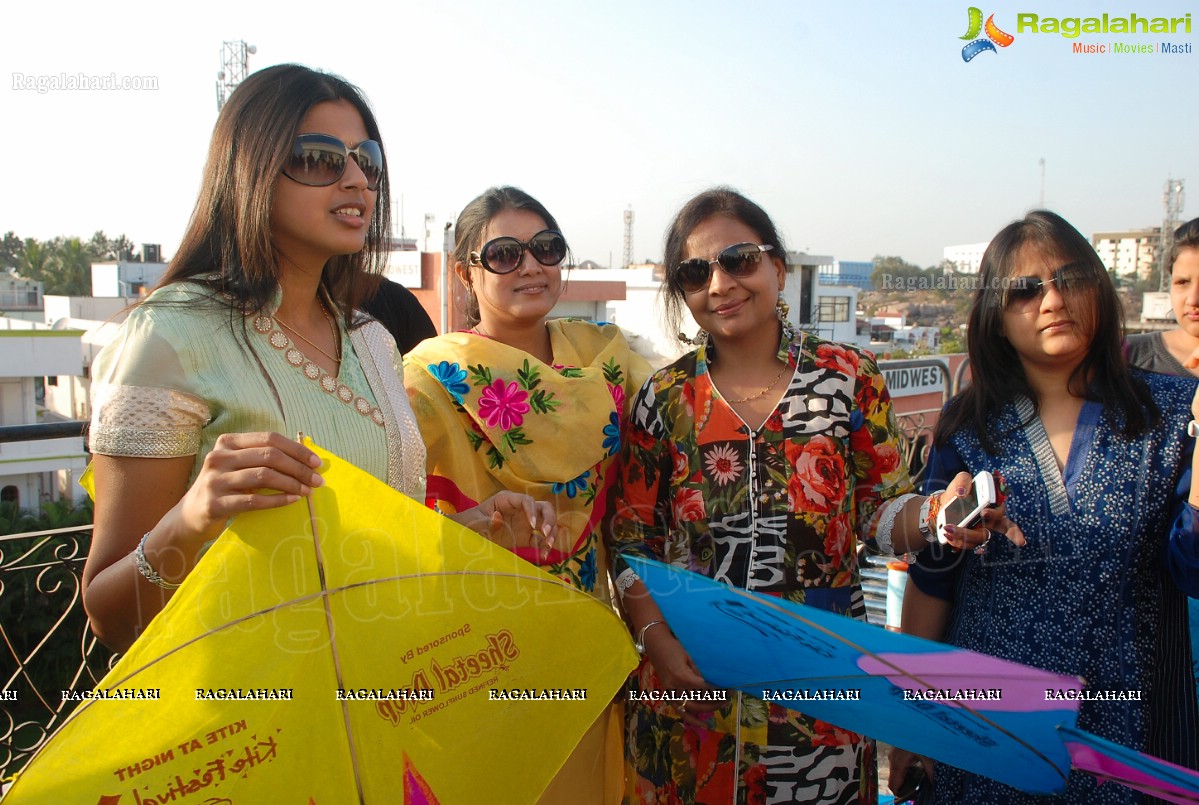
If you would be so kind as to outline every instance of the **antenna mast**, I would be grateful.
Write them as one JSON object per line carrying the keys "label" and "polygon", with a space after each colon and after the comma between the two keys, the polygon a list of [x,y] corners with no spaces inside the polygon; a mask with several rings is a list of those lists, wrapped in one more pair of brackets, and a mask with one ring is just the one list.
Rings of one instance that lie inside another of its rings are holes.
{"label": "antenna mast", "polygon": [[634,213],[630,204],[624,215],[623,268],[629,268],[633,262],[633,231]]}
{"label": "antenna mast", "polygon": [[1184,180],[1168,178],[1165,184],[1163,198],[1164,216],[1161,231],[1161,242],[1159,258],[1160,274],[1159,291],[1168,291],[1170,276],[1169,256],[1173,246],[1173,232],[1181,225],[1182,210],[1185,202],[1184,185]]}
{"label": "antenna mast", "polygon": [[217,82],[216,87],[218,111],[222,109],[228,97],[236,87],[248,74],[248,57],[256,53],[256,47],[248,44],[243,40],[225,41],[222,48],[222,68],[217,74]]}

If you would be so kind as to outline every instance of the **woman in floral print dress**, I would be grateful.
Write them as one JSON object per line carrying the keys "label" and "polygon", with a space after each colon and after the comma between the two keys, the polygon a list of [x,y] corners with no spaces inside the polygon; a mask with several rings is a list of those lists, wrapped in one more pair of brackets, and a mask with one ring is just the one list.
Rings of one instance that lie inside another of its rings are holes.
{"label": "woman in floral print dress", "polygon": [[[632,351],[617,326],[579,321],[546,319],[563,291],[561,268],[568,249],[556,222],[543,205],[518,188],[502,187],[489,190],[465,207],[456,224],[455,273],[467,289],[472,329],[423,341],[405,360],[405,380],[415,415],[428,448],[428,496],[443,510],[460,511],[501,490],[518,491],[555,504],[558,532],[554,543],[508,544],[517,554],[607,603],[611,600],[609,565],[600,532],[610,480],[608,470],[620,448],[622,424],[633,395],[650,372],[647,362]],[[547,802],[594,803],[618,801],[622,782],[619,708],[600,718],[542,798]]]}
{"label": "woman in floral print dress", "polygon": [[[664,294],[671,323],[678,323],[683,303],[703,329],[697,349],[655,374],[637,396],[620,463],[613,532],[616,551],[675,564],[727,584],[865,619],[856,549],[861,539],[877,550],[902,552],[925,545],[928,507],[913,492],[887,390],[875,360],[866,352],[793,330],[780,295],[786,279],[786,251],[769,217],[756,203],[720,187],[693,198],[677,216],[667,236]],[[729,692],[727,702],[630,701],[626,739],[626,802],[873,803],[878,799],[872,741],[749,695]],[[631,681],[632,691],[710,689],[633,572],[617,555],[613,568],[637,643],[647,656]],[[954,534],[957,544],[972,545],[986,538],[981,528]],[[970,477],[958,476],[948,501]]]}

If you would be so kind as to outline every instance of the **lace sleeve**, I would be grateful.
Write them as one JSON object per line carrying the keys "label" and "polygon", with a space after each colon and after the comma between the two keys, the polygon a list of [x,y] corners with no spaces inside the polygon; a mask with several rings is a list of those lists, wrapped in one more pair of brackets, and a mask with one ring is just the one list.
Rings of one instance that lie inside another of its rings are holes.
{"label": "lace sleeve", "polygon": [[171,336],[170,315],[155,314],[143,307],[135,311],[122,326],[114,340],[100,352],[93,367],[92,418],[89,434],[89,447],[93,453],[117,456],[171,458],[198,454],[201,442],[201,431],[211,418],[210,405],[192,389],[192,383]]}
{"label": "lace sleeve", "polygon": [[209,409],[204,401],[191,395],[171,389],[112,384],[98,384],[92,388],[93,416],[90,431],[89,444],[91,452],[104,455],[165,458],[195,455],[199,450],[202,429],[209,419]]}

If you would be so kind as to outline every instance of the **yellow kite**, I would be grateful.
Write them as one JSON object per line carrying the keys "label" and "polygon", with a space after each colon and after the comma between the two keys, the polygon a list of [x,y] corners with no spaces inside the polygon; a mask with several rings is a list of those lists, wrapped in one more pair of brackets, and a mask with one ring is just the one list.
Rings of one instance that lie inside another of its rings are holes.
{"label": "yellow kite", "polygon": [[85,700],[19,776],[3,803],[114,805],[271,802],[328,805],[350,802],[533,803],[595,719],[605,710],[636,661],[626,630],[611,609],[410,499],[315,446],[324,461],[324,483],[311,498],[274,511],[244,514],[217,540],[159,616],[94,691],[63,692]]}

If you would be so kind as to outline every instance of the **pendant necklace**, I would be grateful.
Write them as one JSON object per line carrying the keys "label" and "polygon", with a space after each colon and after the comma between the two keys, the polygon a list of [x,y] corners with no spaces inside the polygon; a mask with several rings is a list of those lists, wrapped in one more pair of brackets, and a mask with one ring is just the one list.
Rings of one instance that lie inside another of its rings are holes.
{"label": "pendant necklace", "polygon": [[765,388],[754,394],[740,398],[726,400],[732,404],[739,404],[753,401],[762,397],[774,388],[790,367],[789,361],[774,379]]}
{"label": "pendant necklace", "polygon": [[339,364],[341,363],[342,355],[341,340],[340,340],[337,328],[324,305],[322,304],[321,309],[331,329],[334,340],[336,355],[331,355],[294,328],[282,320],[276,313],[274,319],[294,335],[315,349],[327,358]]}

